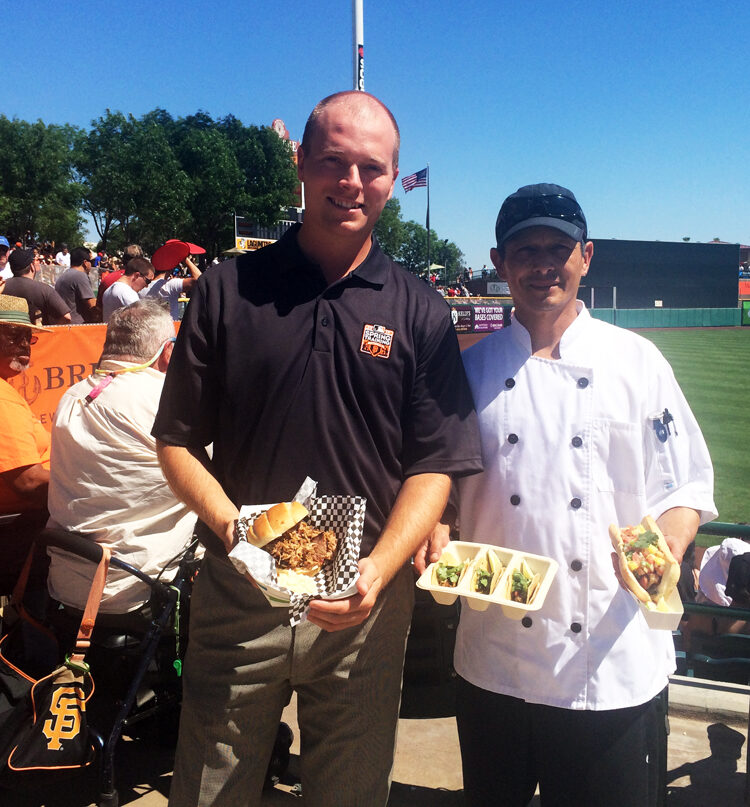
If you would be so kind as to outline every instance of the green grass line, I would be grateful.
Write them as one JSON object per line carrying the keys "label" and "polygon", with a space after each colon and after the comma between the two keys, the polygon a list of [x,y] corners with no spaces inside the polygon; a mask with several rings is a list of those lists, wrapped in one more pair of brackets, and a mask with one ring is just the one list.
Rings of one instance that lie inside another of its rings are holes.
{"label": "green grass line", "polygon": [[721,521],[739,523],[750,521],[750,327],[740,328],[702,328],[643,330],[638,332],[656,345],[672,365],[676,377],[703,431],[713,461],[715,476],[715,499]]}

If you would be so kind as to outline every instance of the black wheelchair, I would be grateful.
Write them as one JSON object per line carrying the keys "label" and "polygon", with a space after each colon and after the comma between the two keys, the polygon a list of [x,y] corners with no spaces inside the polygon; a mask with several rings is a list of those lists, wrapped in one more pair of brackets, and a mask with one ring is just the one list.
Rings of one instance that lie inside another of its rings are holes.
{"label": "black wheelchair", "polygon": [[[115,783],[115,762],[117,745],[123,734],[137,736],[138,728],[144,721],[155,719],[160,739],[169,742],[175,740],[181,701],[181,667],[187,643],[190,591],[200,563],[195,556],[198,540],[193,540],[180,554],[177,570],[171,580],[163,580],[161,575],[152,578],[113,554],[109,565],[125,571],[147,585],[151,591],[147,607],[151,617],[142,621],[142,627],[134,626],[123,614],[123,628],[117,625],[117,615],[101,615],[94,629],[87,658],[97,688],[92,699],[89,717],[100,752],[98,807],[117,807],[119,801]],[[98,544],[85,537],[59,529],[45,529],[39,538],[44,544],[66,550],[95,563],[101,559],[102,550]],[[63,607],[50,608],[49,620],[60,641],[61,648],[69,647],[81,616]]]}
{"label": "black wheelchair", "polygon": [[[86,657],[95,685],[95,691],[87,707],[89,729],[97,751],[96,772],[97,804],[101,807],[119,807],[119,797],[115,782],[118,745],[123,736],[151,741],[155,733],[158,744],[173,748],[176,741],[182,695],[181,668],[187,646],[190,600],[193,581],[199,570],[200,560],[194,556],[199,543],[195,538],[179,555],[163,565],[172,569],[174,560],[179,560],[177,570],[169,581],[160,574],[152,578],[113,554],[109,566],[123,570],[149,587],[150,595],[145,618],[136,621],[128,614],[98,614]],[[46,528],[36,537],[37,545],[65,550],[96,564],[101,560],[102,546],[84,536],[59,529]],[[46,623],[57,638],[57,658],[49,663],[61,662],[74,644],[82,613],[53,602],[47,609]],[[266,785],[271,787],[287,770],[293,737],[288,725],[281,723],[267,774]]]}

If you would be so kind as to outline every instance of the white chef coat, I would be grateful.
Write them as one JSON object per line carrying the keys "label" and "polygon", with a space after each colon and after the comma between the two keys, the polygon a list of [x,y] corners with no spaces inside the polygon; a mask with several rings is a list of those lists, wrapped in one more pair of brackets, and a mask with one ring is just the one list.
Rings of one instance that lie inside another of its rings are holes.
{"label": "white chef coat", "polygon": [[[92,375],[70,388],[62,397],[56,410],[52,438],[52,460],[48,502],[52,525],[83,533],[111,548],[114,554],[152,577],[167,567],[165,579],[171,579],[177,567],[176,557],[191,539],[197,516],[175,497],[166,481],[157,458],[155,438],[151,434],[165,375],[151,367],[117,376],[91,403],[84,404],[84,398],[103,378]],[[83,609],[94,573],[94,564],[62,550],[50,549],[49,589],[51,596],[67,605]],[[110,567],[100,609],[104,613],[123,613],[140,607],[149,598],[149,588],[127,572]],[[101,369],[112,370],[135,366],[134,362],[104,361]]]}
{"label": "white chef coat", "polygon": [[[716,517],[712,467],[705,441],[668,364],[653,344],[638,335],[593,319],[579,300],[577,318],[563,334],[558,361],[532,356],[530,335],[519,322],[482,340],[463,354],[479,420],[485,472],[458,480],[461,538],[554,557],[561,565],[540,611],[530,613],[524,622],[509,619],[494,605],[484,612],[462,608],[455,652],[455,668],[460,675],[478,687],[533,702],[566,708],[601,710],[643,704],[665,687],[675,664],[671,632],[649,629],[633,597],[619,586],[612,567],[608,524],[637,524],[647,512],[656,518],[669,508],[686,505],[701,512],[701,524]],[[668,432],[653,425],[666,407],[674,417]]]}

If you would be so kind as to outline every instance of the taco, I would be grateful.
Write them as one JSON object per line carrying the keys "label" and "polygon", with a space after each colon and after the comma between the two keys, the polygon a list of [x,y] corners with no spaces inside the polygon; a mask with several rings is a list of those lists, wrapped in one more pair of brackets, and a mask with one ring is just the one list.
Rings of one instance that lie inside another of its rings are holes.
{"label": "taco", "polygon": [[508,577],[506,593],[506,598],[517,603],[531,605],[541,583],[541,574],[534,574],[524,559],[522,559],[519,567],[512,570]]}
{"label": "taco", "polygon": [[494,551],[489,547],[477,560],[474,566],[472,576],[470,587],[472,592],[488,595],[493,593],[503,572],[504,566]]}
{"label": "taco", "polygon": [[449,588],[454,588],[458,586],[466,572],[468,565],[467,561],[462,561],[449,549],[444,551],[439,561],[434,565],[432,575],[432,581],[434,585]]}
{"label": "taco", "polygon": [[680,576],[680,567],[670,550],[664,537],[653,518],[647,514],[639,525],[620,528],[610,524],[609,531],[611,540],[618,557],[620,571],[624,582],[638,600],[651,607],[663,610],[663,601],[674,591]]}

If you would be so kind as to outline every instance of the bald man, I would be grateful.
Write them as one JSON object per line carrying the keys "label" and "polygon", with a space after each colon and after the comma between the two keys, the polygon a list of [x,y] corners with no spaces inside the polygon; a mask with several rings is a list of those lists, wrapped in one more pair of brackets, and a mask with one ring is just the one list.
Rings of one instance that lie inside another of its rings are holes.
{"label": "bald man", "polygon": [[[301,771],[305,805],[321,807],[387,803],[399,705],[404,651],[413,602],[414,577],[408,563],[443,511],[452,477],[481,470],[475,416],[448,310],[438,295],[382,253],[371,233],[398,176],[399,130],[391,113],[378,99],[364,93],[345,92],[323,99],[310,115],[298,153],[298,175],[305,185],[306,217],[275,244],[212,269],[197,282],[176,345],[154,429],[169,484],[200,517],[199,531],[208,551],[194,591],[179,743],[170,805],[258,805],[281,711],[296,690],[302,743]],[[367,502],[356,595],[339,601],[312,601],[307,620],[292,628],[285,608],[274,608],[228,561],[241,505],[290,500],[306,476],[316,479],[320,494],[364,496]],[[214,455],[209,464],[204,447],[212,442]]]}

